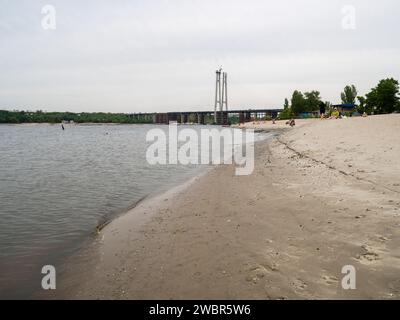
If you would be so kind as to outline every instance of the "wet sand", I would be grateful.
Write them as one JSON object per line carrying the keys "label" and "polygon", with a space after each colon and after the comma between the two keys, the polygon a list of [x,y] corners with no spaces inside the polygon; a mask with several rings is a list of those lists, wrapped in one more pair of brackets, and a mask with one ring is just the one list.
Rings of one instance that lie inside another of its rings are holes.
{"label": "wet sand", "polygon": [[[337,120],[310,120],[298,121],[298,126],[271,140],[256,144],[255,170],[251,176],[235,177],[233,166],[221,166],[177,189],[141,203],[137,207],[108,225],[100,232],[95,256],[80,266],[79,273],[67,272],[61,275],[56,297],[71,299],[323,299],[358,299],[400,299],[400,114],[365,118]],[[341,289],[342,269],[346,265],[353,265],[357,272],[357,289],[348,291]],[[268,130],[287,128],[284,124],[263,123],[255,125],[251,123],[246,125]]]}

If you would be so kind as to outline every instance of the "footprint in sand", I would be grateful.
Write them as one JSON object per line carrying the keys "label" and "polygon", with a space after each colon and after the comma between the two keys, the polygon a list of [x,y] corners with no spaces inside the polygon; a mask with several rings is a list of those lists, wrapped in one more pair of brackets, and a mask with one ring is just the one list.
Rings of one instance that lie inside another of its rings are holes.
{"label": "footprint in sand", "polygon": [[400,296],[400,280],[396,280],[391,282],[388,284],[389,290],[390,288],[392,292],[391,293],[392,297],[395,296]]}
{"label": "footprint in sand", "polygon": [[306,290],[308,286],[307,285],[302,279],[298,278],[291,282],[291,286],[293,287],[295,291],[302,291]]}
{"label": "footprint in sand", "polygon": [[251,267],[248,271],[250,272],[246,278],[246,281],[251,282],[254,284],[256,284],[273,270],[274,270],[274,267],[269,268],[269,266],[268,265],[268,270],[266,267],[259,265]]}
{"label": "footprint in sand", "polygon": [[390,239],[384,236],[378,236],[378,240],[382,242],[386,242],[390,240]]}
{"label": "footprint in sand", "polygon": [[373,263],[380,259],[379,255],[370,247],[366,245],[362,245],[364,246],[361,246],[362,252],[356,256],[356,260],[357,258],[361,263],[368,264]]}
{"label": "footprint in sand", "polygon": [[338,279],[337,277],[333,276],[326,275],[322,277],[326,284],[331,285],[337,284],[339,280]]}

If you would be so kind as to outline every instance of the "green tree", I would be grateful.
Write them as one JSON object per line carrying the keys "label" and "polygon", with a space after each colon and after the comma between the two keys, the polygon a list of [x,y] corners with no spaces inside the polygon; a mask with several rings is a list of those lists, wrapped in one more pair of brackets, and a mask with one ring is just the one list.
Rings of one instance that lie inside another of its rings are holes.
{"label": "green tree", "polygon": [[295,90],[297,91],[294,91],[291,100],[291,109],[294,114],[297,115],[305,111],[306,107],[306,101],[303,94],[299,91]]}
{"label": "green tree", "polygon": [[378,85],[369,92],[366,96],[366,106],[368,109],[377,113],[391,113],[398,110],[399,104],[400,99],[398,95],[399,93],[399,82],[393,78],[389,78],[380,81]]}
{"label": "green tree", "polygon": [[289,108],[289,102],[287,98],[285,98],[284,106],[284,110],[290,109]]}
{"label": "green tree", "polygon": [[378,100],[376,88],[372,88],[370,92],[367,95],[366,93],[366,98],[365,105],[368,110],[372,110],[371,111],[372,114],[375,110],[378,103]]}
{"label": "green tree", "polygon": [[320,109],[321,100],[319,91],[310,91],[312,92],[307,92],[304,94],[305,98],[305,112],[311,112],[316,111]]}
{"label": "green tree", "polygon": [[370,109],[369,111],[366,105],[366,98],[363,96],[358,96],[357,99],[359,103],[357,110],[360,114],[363,114],[364,112],[369,113],[372,111]]}
{"label": "green tree", "polygon": [[49,113],[41,111],[32,112],[28,111],[12,111],[0,110],[0,123],[59,123],[64,120],[69,121],[73,121],[77,123],[82,123],[86,122],[91,123],[152,123],[152,119],[153,118],[138,114],[134,115],[128,114],[98,113],[83,113],[77,114],[69,112],[51,112]]}
{"label": "green tree", "polygon": [[283,120],[291,119],[294,116],[291,108],[289,104],[289,102],[287,98],[285,98],[284,107],[284,109],[282,113],[281,111],[279,118]]}
{"label": "green tree", "polygon": [[344,88],[344,92],[341,93],[341,99],[343,104],[354,104],[356,103],[357,91],[356,87],[353,85],[348,85]]}

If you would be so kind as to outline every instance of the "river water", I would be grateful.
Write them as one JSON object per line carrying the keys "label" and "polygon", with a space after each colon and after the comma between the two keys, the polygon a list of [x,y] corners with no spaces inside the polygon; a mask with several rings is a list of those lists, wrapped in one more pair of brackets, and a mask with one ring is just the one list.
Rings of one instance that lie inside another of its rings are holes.
{"label": "river water", "polygon": [[[95,230],[98,225],[121,214],[143,197],[156,194],[185,181],[202,170],[202,166],[190,165],[150,165],[146,160],[146,151],[150,143],[146,142],[146,134],[155,125],[67,125],[64,132],[59,125],[0,125],[0,298],[29,298],[32,293],[40,288],[39,276],[44,265],[52,264],[80,249],[84,242]],[[168,131],[168,126],[159,126],[163,130]],[[196,130],[206,127],[190,126]]]}

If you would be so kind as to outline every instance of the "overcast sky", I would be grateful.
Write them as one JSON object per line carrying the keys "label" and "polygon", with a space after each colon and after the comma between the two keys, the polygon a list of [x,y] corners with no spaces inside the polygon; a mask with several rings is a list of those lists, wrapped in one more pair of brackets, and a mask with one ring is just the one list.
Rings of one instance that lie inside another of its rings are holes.
{"label": "overcast sky", "polygon": [[[281,0],[277,1],[257,0],[197,0],[148,0],[144,1],[102,0],[68,1],[0,0],[0,109],[13,109],[59,111],[75,111],[144,112],[156,111],[213,110],[215,71],[220,65],[228,72],[230,108],[282,107],[285,96],[289,98],[294,90],[319,90],[324,100],[340,103],[340,93],[346,84],[355,84],[363,95],[382,78],[391,77],[400,78],[400,1],[396,0]],[[45,30],[42,26],[42,7],[48,3],[56,8],[56,30]],[[356,10],[356,29],[346,29],[350,20],[342,11],[345,5],[353,5]]]}

